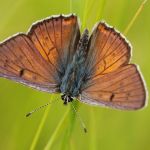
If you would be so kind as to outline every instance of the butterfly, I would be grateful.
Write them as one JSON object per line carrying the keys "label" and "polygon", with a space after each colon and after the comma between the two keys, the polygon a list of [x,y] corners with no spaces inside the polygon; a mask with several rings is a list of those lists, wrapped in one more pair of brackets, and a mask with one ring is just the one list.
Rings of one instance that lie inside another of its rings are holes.
{"label": "butterfly", "polygon": [[138,67],[134,64],[130,64],[131,52],[131,47],[129,43],[120,33],[113,28],[109,26],[104,22],[98,22],[90,36],[86,28],[81,35],[78,18],[73,14],[67,16],[63,15],[47,18],[32,25],[27,34],[20,33],[6,40],[0,44],[0,77],[6,78],[23,84],[38,90],[50,93],[61,93],[61,98],[64,104],[71,102],[76,98],[80,101],[88,104],[105,106],[118,109],[131,110],[141,109],[146,103],[146,91],[144,83]]}

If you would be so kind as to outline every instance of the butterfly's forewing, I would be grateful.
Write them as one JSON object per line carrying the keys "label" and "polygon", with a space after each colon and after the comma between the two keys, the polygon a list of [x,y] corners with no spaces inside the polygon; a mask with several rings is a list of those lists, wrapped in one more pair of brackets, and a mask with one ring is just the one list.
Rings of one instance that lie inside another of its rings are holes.
{"label": "butterfly's forewing", "polygon": [[115,70],[121,66],[122,66],[129,63],[130,57],[130,49],[131,49],[129,45],[123,37],[112,28],[108,27],[105,23],[99,23],[98,25],[93,32],[90,39],[89,46],[88,59],[87,57],[88,68],[89,72],[92,72],[92,79],[95,79],[97,76],[106,74]]}
{"label": "butterfly's forewing", "polygon": [[11,38],[0,44],[0,76],[6,78],[19,82],[40,90],[50,92],[58,92],[58,88],[60,81],[60,75],[64,70],[67,64],[72,58],[77,44],[76,43],[79,39],[80,35],[79,28],[76,16],[73,15],[65,17],[66,16],[53,17],[37,23],[31,27],[31,29],[28,35],[20,34]]}
{"label": "butterfly's forewing", "polygon": [[61,16],[63,15],[56,17],[52,17],[43,21],[40,22],[34,25],[33,26],[30,31],[29,34],[35,46],[39,51],[44,58],[51,64],[61,73],[63,73],[65,69],[67,64],[71,61],[75,50],[76,50],[78,40],[79,42],[80,34],[79,27],[77,19],[77,17],[73,15],[67,16]]}
{"label": "butterfly's forewing", "polygon": [[91,42],[89,46],[89,52],[87,61],[89,61],[87,68],[89,68],[89,72],[91,73],[89,77],[90,78],[85,85],[82,90],[80,100],[86,103],[106,106],[115,108],[122,109],[132,110],[142,108],[145,104],[146,97],[146,93],[142,78],[136,66],[137,65],[129,64],[128,65],[130,57],[130,48],[125,40],[122,36],[113,29],[107,26],[103,23],[100,23],[95,30],[91,37]]}
{"label": "butterfly's forewing", "polygon": [[3,77],[20,82],[27,85],[38,89],[43,91],[47,91],[52,92],[50,91],[55,91],[57,83],[56,82],[55,76],[56,72],[54,68],[51,68],[49,64],[44,60],[31,41],[25,34],[20,34],[13,37],[1,44],[0,45],[0,76]]}

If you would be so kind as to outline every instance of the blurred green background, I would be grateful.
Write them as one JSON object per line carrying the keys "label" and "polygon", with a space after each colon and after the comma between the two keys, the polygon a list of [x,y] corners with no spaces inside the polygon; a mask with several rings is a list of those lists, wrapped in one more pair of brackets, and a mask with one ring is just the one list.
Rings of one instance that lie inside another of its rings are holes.
{"label": "blurred green background", "polygon": [[[31,110],[50,101],[52,99],[56,99],[56,95],[51,96],[50,94],[37,91],[4,79],[0,79],[0,150],[26,150],[31,149],[42,150],[48,144],[46,150],[50,149],[55,150],[78,150],[84,149],[89,150],[107,150],[111,149],[118,150],[150,150],[150,107],[149,105],[145,108],[139,111],[121,111],[98,107],[94,107],[80,103],[78,111],[79,111],[87,127],[88,133],[84,134],[80,125],[79,120],[74,120],[74,116],[68,106],[64,107],[61,100],[51,105],[46,111],[42,110],[27,119],[24,115]],[[113,26],[123,33],[131,21],[133,17],[143,1],[141,0],[70,0],[0,0],[0,41],[18,32],[26,32],[33,22],[51,15],[60,14],[76,13],[80,18],[82,26],[82,30],[87,26],[90,30],[96,22],[100,20],[104,20],[109,24]],[[126,35],[133,47],[133,53],[132,62],[139,65],[146,82],[149,91],[150,79],[150,1],[148,0],[132,26]],[[43,125],[42,127],[41,120],[43,120]],[[41,129],[39,133],[39,125]],[[61,124],[60,122],[64,118]]]}

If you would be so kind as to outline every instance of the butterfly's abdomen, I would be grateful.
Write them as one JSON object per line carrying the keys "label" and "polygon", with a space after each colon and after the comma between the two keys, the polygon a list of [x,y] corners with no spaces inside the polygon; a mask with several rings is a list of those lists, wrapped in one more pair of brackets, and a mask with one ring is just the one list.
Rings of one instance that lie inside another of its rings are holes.
{"label": "butterfly's abdomen", "polygon": [[62,79],[61,86],[60,84],[60,89],[62,93],[68,94],[73,97],[75,97],[79,95],[81,84],[82,86],[84,76],[85,74],[85,69],[84,71],[85,65],[85,61],[87,52],[88,38],[88,30],[86,29],[82,35],[81,39],[80,39],[78,44],[77,49],[73,57],[73,59],[71,63],[67,66],[65,73]]}

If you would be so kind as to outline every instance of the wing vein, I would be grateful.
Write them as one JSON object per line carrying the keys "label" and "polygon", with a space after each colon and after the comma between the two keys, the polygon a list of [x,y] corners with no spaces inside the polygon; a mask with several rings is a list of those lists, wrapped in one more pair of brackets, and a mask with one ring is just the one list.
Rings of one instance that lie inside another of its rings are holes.
{"label": "wing vein", "polygon": [[[9,51],[13,56],[14,54],[14,58],[18,58],[16,59],[19,60],[18,56],[14,53],[12,49],[6,44],[5,46]],[[23,62],[22,61],[18,62],[23,66],[25,66]],[[13,64],[16,64],[14,65],[21,66],[17,64],[13,62]],[[2,53],[4,54],[3,51]],[[20,68],[21,68],[21,67],[20,66]]]}
{"label": "wing vein", "polygon": [[[30,65],[31,65],[32,69],[35,69],[36,70],[36,68],[34,68],[32,64],[29,60],[27,56],[24,52],[22,48],[19,46],[18,47],[22,53],[26,58]],[[16,44],[17,44],[17,41],[14,39],[13,39]],[[25,66],[24,70],[26,68]]]}
{"label": "wing vein", "polygon": [[52,40],[50,35],[48,31],[48,28],[46,22],[44,22],[45,28],[46,26],[46,31],[48,34],[49,39],[53,45],[55,48],[56,46]]}
{"label": "wing vein", "polygon": [[[104,75],[108,73],[101,74],[106,71],[106,70],[107,69],[113,65],[117,62],[123,57],[124,57],[126,53],[124,54],[118,59],[110,65],[107,67],[106,67],[106,69],[99,73],[96,75],[92,77],[95,77],[99,75]],[[123,64],[120,66],[121,67]]]}
{"label": "wing vein", "polygon": [[40,41],[35,31],[34,32],[34,33],[36,37],[36,38],[38,41],[43,51],[46,56],[48,61],[50,62],[49,58],[47,54]]}
{"label": "wing vein", "polygon": [[[90,84],[83,89],[85,89],[90,87],[96,84],[97,84],[98,79],[97,79]],[[116,72],[119,74],[124,71],[128,70],[130,68],[123,68],[125,69],[118,71],[120,72]],[[129,76],[130,75],[126,76],[129,77]],[[114,84],[116,84],[115,82]],[[126,78],[126,77],[125,76],[125,78]],[[122,80],[122,79],[121,78],[121,80]],[[119,81],[118,80],[118,82],[119,82]]]}
{"label": "wing vein", "polygon": [[54,35],[55,46],[59,57],[61,61],[62,62],[59,51],[57,47],[56,39],[56,35],[54,34],[56,34],[54,24],[54,19],[52,19],[52,23],[53,27]]}

